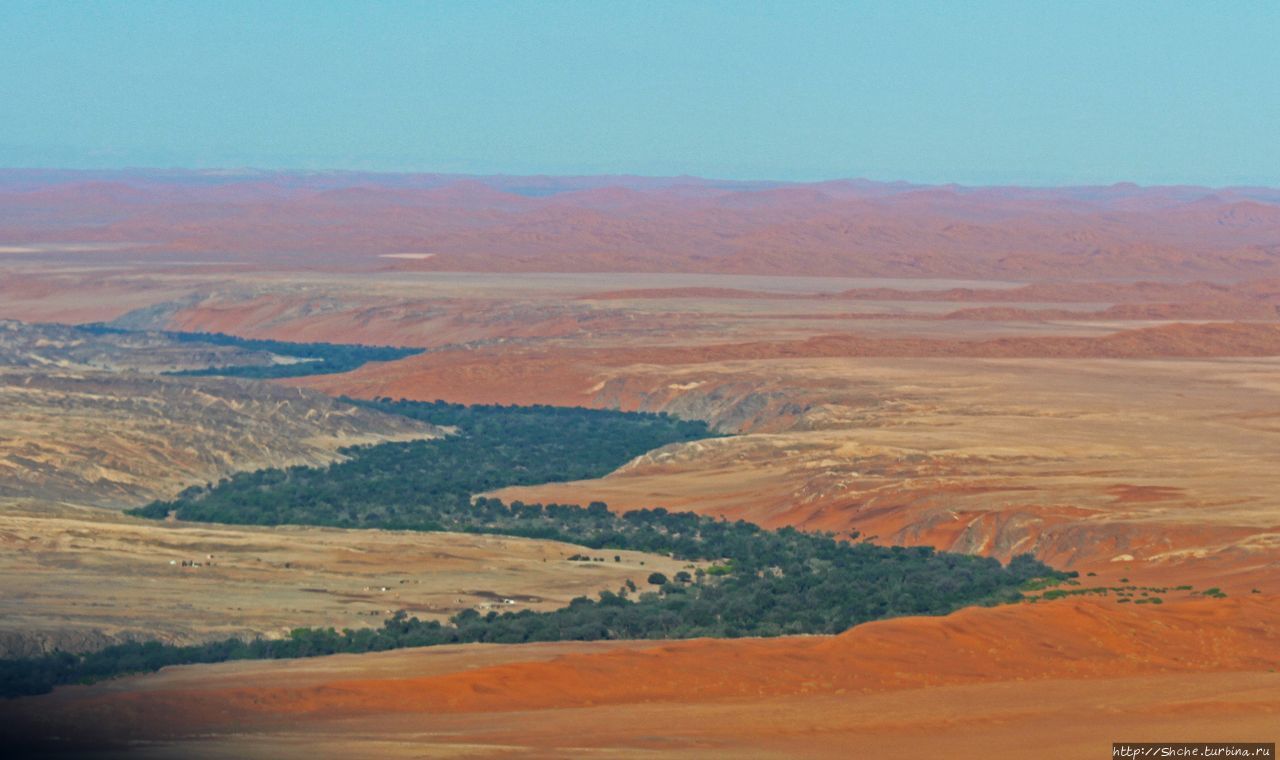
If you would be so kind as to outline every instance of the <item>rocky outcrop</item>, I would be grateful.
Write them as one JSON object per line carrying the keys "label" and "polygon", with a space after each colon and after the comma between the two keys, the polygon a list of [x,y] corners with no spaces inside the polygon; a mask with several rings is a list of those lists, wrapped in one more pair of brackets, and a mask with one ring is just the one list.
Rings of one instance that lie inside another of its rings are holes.
{"label": "rocky outcrop", "polygon": [[116,507],[134,505],[173,494],[191,484],[214,481],[233,472],[268,467],[323,464],[335,460],[341,447],[438,435],[433,426],[352,406],[310,391],[254,381],[206,378],[183,378],[129,373],[9,370],[0,373],[0,497],[34,497]]}

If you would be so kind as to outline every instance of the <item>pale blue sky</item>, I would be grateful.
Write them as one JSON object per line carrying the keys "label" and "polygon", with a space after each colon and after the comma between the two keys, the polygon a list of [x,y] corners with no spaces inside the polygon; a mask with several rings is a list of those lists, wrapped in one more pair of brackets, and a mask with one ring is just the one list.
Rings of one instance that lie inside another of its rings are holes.
{"label": "pale blue sky", "polygon": [[33,2],[4,0],[0,7],[0,165],[99,168],[142,166],[301,168],[484,173],[622,173],[787,179],[854,177],[938,182],[1051,184],[1112,182],[1280,185],[1280,2],[834,2],[385,2]]}

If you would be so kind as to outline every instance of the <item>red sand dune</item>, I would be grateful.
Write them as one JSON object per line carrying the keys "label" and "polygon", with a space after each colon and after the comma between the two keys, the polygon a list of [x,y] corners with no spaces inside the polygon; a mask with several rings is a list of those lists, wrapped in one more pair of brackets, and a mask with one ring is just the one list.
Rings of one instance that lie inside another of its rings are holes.
{"label": "red sand dune", "polygon": [[[1280,665],[1280,607],[1273,598],[1187,600],[1158,606],[1118,605],[1110,601],[1070,601],[968,609],[944,618],[905,618],[863,625],[837,637],[806,637],[765,640],[705,640],[615,648],[543,659],[531,648],[529,660],[407,677],[337,678],[290,687],[250,672],[230,687],[225,676],[202,688],[189,681],[147,688],[148,679],[79,692],[72,690],[4,706],[11,731],[21,727],[37,736],[56,735],[74,727],[86,741],[115,741],[252,732],[287,726],[289,730],[366,716],[504,713],[512,731],[529,733],[558,710],[665,704],[696,710],[724,702],[738,707],[775,698],[804,699],[825,696],[847,705],[823,730],[839,732],[842,712],[852,717],[864,701],[884,693],[953,687],[1000,683],[1053,682],[1039,693],[1044,703],[1052,704],[1065,682],[1105,682],[1107,689],[1135,687],[1122,679],[1186,673],[1265,672]],[[785,729],[766,721],[749,728],[741,740],[788,739]],[[1241,713],[1280,709],[1275,683],[1268,702],[1234,705]],[[622,735],[645,735],[652,727],[625,723],[612,729]],[[387,655],[403,659],[405,673],[413,673],[412,651]]]}
{"label": "red sand dune", "polygon": [[[580,300],[717,299],[817,301],[839,299],[908,302],[917,301],[963,303],[979,302],[1012,304],[1004,307],[990,306],[958,309],[945,315],[856,313],[826,316],[845,319],[905,318],[922,319],[1028,320],[1251,320],[1274,321],[1280,318],[1280,280],[1257,280],[1226,284],[1195,282],[1180,284],[1148,282],[1120,283],[1096,282],[1055,282],[1035,283],[1013,288],[954,288],[942,290],[903,290],[891,288],[856,289],[834,294],[818,293],[804,294],[708,287],[654,288],[604,291],[581,296]],[[1100,309],[1026,307],[1030,303],[1098,303],[1111,305]]]}
{"label": "red sand dune", "polygon": [[646,650],[572,656],[547,663],[520,663],[418,680],[333,683],[307,689],[271,688],[231,697],[230,706],[266,703],[281,711],[328,709],[335,712],[513,710],[651,700],[701,700],[745,695],[884,690],[1021,678],[1092,678],[1169,672],[1266,669],[1280,665],[1280,610],[1272,599],[1190,601],[1158,609],[1088,602],[966,610],[946,618],[913,618],[863,625],[837,637],[677,643]]}
{"label": "red sand dune", "polygon": [[594,300],[679,298],[754,299],[839,299],[905,301],[1054,303],[1059,302],[1106,302],[1119,303],[1253,301],[1280,302],[1280,279],[1255,279],[1225,284],[1197,281],[1182,283],[1141,281],[1133,282],[1084,282],[1068,281],[1036,282],[1015,287],[983,288],[907,289],[885,287],[852,289],[836,293],[778,293],[759,290],[700,287],[645,288],[603,291],[582,296]]}
{"label": "red sand dune", "polygon": [[869,338],[853,335],[830,335],[792,342],[764,342],[707,346],[618,349],[507,350],[487,349],[432,352],[392,363],[368,365],[350,373],[299,378],[288,382],[333,393],[364,397],[386,396],[428,400],[445,398],[462,403],[518,403],[591,404],[590,389],[600,368],[647,364],[691,364],[751,359],[844,357],[1109,358],[1195,358],[1280,355],[1280,324],[1213,323],[1209,324],[1175,324],[1123,331],[1099,337],[1045,336],[974,341],[915,338]]}
{"label": "red sand dune", "polygon": [[971,302],[1033,302],[1037,303],[1078,302],[1134,303],[1248,301],[1280,302],[1280,280],[1257,278],[1227,284],[1196,281],[1182,283],[1142,281],[1132,282],[1082,282],[1066,281],[1038,282],[1012,288],[954,288],[939,290],[906,290],[891,288],[863,288],[850,290],[824,297],[866,300]]}
{"label": "red sand dune", "polygon": [[[725,182],[699,179],[454,177],[422,175],[297,175],[262,173],[240,176],[194,172],[44,172],[0,171],[0,244],[102,243],[124,245],[131,254],[183,252],[209,258],[290,261],[324,265],[465,271],[639,271],[1027,279],[1091,279],[1153,277],[1165,280],[1280,276],[1280,193],[1270,189],[1140,188],[1129,186],[1057,189],[930,187],[850,181],[800,185]],[[390,261],[377,255],[407,251],[431,252],[431,259]]]}

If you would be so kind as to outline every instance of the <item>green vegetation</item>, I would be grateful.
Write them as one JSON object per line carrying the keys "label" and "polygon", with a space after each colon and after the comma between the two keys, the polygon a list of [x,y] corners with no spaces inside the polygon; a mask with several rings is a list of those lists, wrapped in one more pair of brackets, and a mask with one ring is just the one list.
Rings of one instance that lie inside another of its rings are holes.
{"label": "green vegetation", "polygon": [[[1194,595],[1193,586],[1185,585],[1173,587],[1157,587],[1132,585],[1114,586],[1079,587],[1079,581],[1063,580],[1060,575],[1034,579],[1024,584],[1020,589],[1025,592],[1044,591],[1039,595],[1027,595],[1026,600],[1030,602],[1049,601],[1075,596],[1115,596],[1117,603],[1156,604],[1163,604],[1163,599],[1153,594],[1167,594],[1171,592],[1189,592]],[[1217,598],[1224,598],[1225,594],[1216,589],[1210,589],[1200,593]],[[1055,588],[1062,585],[1078,587],[1073,588]]]}
{"label": "green vegetation", "polygon": [[1033,580],[1024,584],[1021,590],[1027,592],[1043,590],[1055,586],[1060,585],[1061,581],[1057,578],[1053,577],[1046,577]]}
{"label": "green vegetation", "polygon": [[[247,339],[221,333],[160,331],[165,338],[180,342],[232,346],[251,351],[262,351],[299,360],[293,363],[255,366],[242,365],[175,371],[166,374],[185,376],[228,376],[258,379],[267,379],[347,372],[373,361],[391,361],[422,353],[424,349],[316,342],[304,343],[269,340]],[[85,330],[97,334],[124,334],[132,331],[97,323],[80,326]]]}
{"label": "green vegetation", "polygon": [[132,512],[143,517],[162,518],[172,510],[183,520],[264,525],[291,524],[501,533],[566,540],[599,549],[612,526],[607,509],[594,505],[570,523],[556,517],[557,506],[517,508],[513,518],[485,501],[473,506],[472,494],[505,487],[601,477],[636,456],[666,444],[712,436],[705,423],[681,420],[667,415],[551,407],[462,406],[457,404],[379,400],[353,403],[457,429],[457,433],[435,440],[392,443],[344,449],[347,460],[323,468],[297,467],[237,474],[213,486],[188,489],[175,501],[154,503]]}
{"label": "green vegetation", "polygon": [[[835,634],[862,622],[896,616],[945,614],[965,605],[1006,603],[1022,598],[1017,588],[1038,577],[1068,578],[1024,554],[1005,566],[993,559],[937,552],[928,547],[883,547],[794,530],[765,531],[754,525],[656,509],[615,515],[602,506],[505,505],[493,499],[481,499],[476,511],[505,518],[494,520],[494,532],[506,532],[531,519],[559,536],[585,526],[596,545],[665,551],[683,559],[731,558],[731,570],[721,575],[682,576],[674,582],[657,572],[647,578],[657,590],[637,594],[634,584],[590,598],[580,597],[556,612],[479,612],[467,609],[445,624],[397,615],[378,629],[296,629],[288,639],[243,641],[232,639],[196,646],[177,647],[155,643],[123,644],[81,656],[58,653],[39,658],[0,661],[0,694],[11,696],[44,692],[58,684],[89,681],[127,673],[151,671],[171,664],[216,662],[225,660],[298,657],[469,642],[514,643],[539,641],[764,636],[811,633]],[[603,561],[584,554],[578,561]]]}
{"label": "green vegetation", "polygon": [[[706,426],[664,416],[543,407],[466,407],[381,400],[367,405],[458,428],[456,435],[436,441],[386,444],[346,450],[348,461],[320,468],[293,468],[236,475],[213,486],[190,489],[172,502],[156,502],[133,513],[157,519],[175,511],[182,519],[269,525],[289,523],[477,532],[563,540],[592,550],[633,549],[711,565],[675,575],[652,573],[643,592],[633,582],[551,612],[462,612],[445,623],[395,615],[379,629],[296,629],[287,640],[229,640],[180,648],[153,642],[118,645],[84,655],[56,653],[44,657],[0,662],[0,694],[10,696],[43,692],[57,685],[158,669],[170,664],[308,656],[469,642],[515,643],[535,641],[765,636],[838,633],[860,623],[894,616],[946,614],[962,606],[1017,601],[1023,587],[1046,588],[1075,576],[1055,571],[1026,554],[1004,566],[990,558],[938,552],[928,547],[885,547],[787,528],[769,532],[744,521],[733,522],[658,508],[615,514],[599,501],[586,506],[510,503],[470,495],[506,485],[594,477],[659,444],[707,436]],[[603,563],[608,555],[577,553],[569,561]]]}

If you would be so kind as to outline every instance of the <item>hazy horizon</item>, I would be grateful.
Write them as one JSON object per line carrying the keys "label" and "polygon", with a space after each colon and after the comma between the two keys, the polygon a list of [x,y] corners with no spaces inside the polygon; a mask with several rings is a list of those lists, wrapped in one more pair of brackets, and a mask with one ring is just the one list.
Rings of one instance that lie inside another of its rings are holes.
{"label": "hazy horizon", "polygon": [[564,181],[582,179],[628,179],[657,182],[682,180],[732,185],[795,186],[853,183],[919,188],[1002,189],[1050,190],[1059,189],[1132,187],[1147,190],[1170,188],[1198,189],[1209,191],[1260,189],[1269,190],[1280,189],[1280,180],[1270,183],[1241,183],[1217,185],[1185,182],[1140,182],[1123,179],[1107,182],[1066,183],[925,181],[864,176],[835,176],[813,179],[782,179],[767,176],[737,177],[691,174],[648,174],[633,172],[603,173],[575,173],[463,172],[423,170],[377,170],[342,168],[304,168],[285,166],[141,166],[99,167],[45,165],[0,165],[0,172],[23,172],[95,176],[153,175],[159,177],[188,174],[211,178],[223,177],[229,180],[276,176],[416,177],[453,178],[458,180],[543,179]]}

